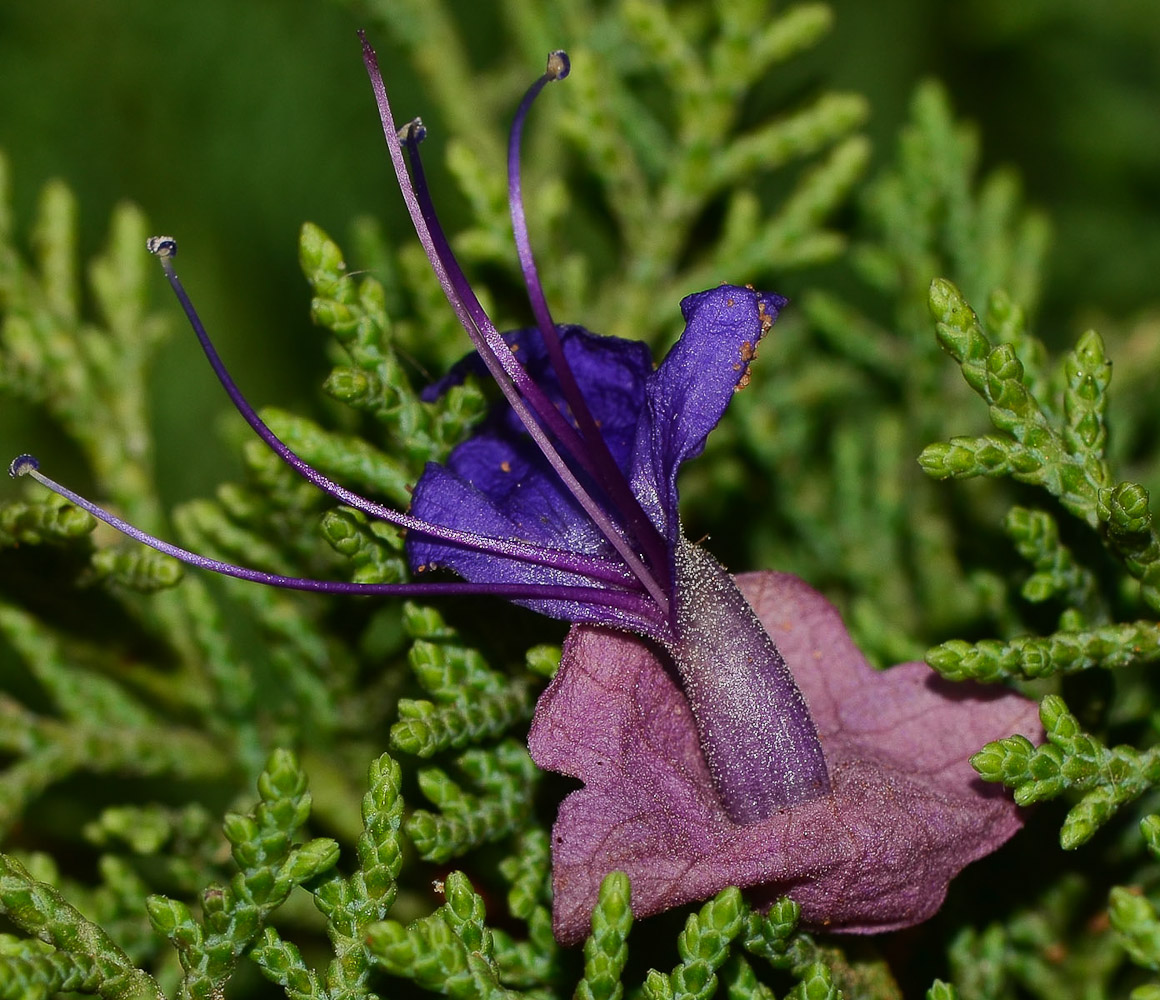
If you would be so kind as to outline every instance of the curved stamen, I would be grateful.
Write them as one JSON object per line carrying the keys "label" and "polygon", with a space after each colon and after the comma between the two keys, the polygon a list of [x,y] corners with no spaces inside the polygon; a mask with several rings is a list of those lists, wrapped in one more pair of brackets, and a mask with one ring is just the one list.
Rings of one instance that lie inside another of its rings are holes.
{"label": "curved stamen", "polygon": [[548,83],[565,78],[570,71],[570,60],[563,50],[550,53],[546,72],[529,87],[516,112],[509,136],[507,156],[510,213],[518,257],[532,310],[565,399],[589,448],[598,481],[628,520],[628,527],[641,546],[653,571],[664,581],[668,580],[670,570],[666,544],[657,529],[644,512],[612,454],[589,408],[566,357],[542,287],[530,242],[522,193],[521,149],[524,127],[532,104]]}
{"label": "curved stamen", "polygon": [[406,150],[410,164],[409,182],[413,187],[417,205],[428,230],[432,244],[429,254],[434,253],[442,265],[449,284],[459,298],[472,326],[464,326],[478,353],[485,358],[490,352],[525,399],[537,418],[589,475],[596,475],[586,443],[562,415],[547,395],[528,374],[484,310],[461,267],[439,222],[426,180],[419,145],[426,136],[426,130],[419,118],[405,124],[396,137]]}
{"label": "curved stamen", "polygon": [[372,83],[388,149],[402,193],[418,237],[428,255],[448,299],[488,369],[519,419],[563,484],[582,507],[594,525],[607,539],[651,596],[667,620],[670,608],[668,594],[604,511],[583,487],[539,425],[505,369],[510,364],[524,371],[481,309],[482,319],[487,320],[485,329],[477,326],[466,304],[475,298],[464,278],[462,290],[449,277],[449,269],[453,268],[462,275],[436,221],[435,229],[447,253],[446,260],[441,256],[403,160],[402,147],[375,54],[364,34],[360,31],[365,65]]}
{"label": "curved stamen", "polygon": [[433,524],[376,503],[337,484],[303,460],[279,439],[248,402],[228,372],[173,266],[172,258],[177,252],[176,242],[170,237],[153,237],[148,242],[148,248],[160,261],[165,274],[216,376],[240,414],[265,443],[288,465],[313,485],[347,505],[378,519],[452,545],[575,573],[597,580],[624,586],[632,580],[622,565],[606,559],[548,548],[517,540],[493,537]]}
{"label": "curved stamen", "polygon": [[[667,592],[630,544],[613,520],[580,483],[535,418],[540,415],[560,439],[577,442],[571,451],[592,474],[590,454],[584,443],[543,392],[530,378],[481,306],[452,251],[434,210],[418,150],[419,132],[410,124],[395,139],[406,148],[411,164],[410,179],[418,207],[434,248],[473,321],[475,336],[469,327],[468,332],[480,356],[525,428],[565,486],[667,614]],[[519,372],[520,379],[509,382],[499,372],[507,373],[510,366]],[[522,385],[528,386],[522,397],[517,392]],[[541,401],[533,416],[534,399]]]}
{"label": "curved stamen", "polygon": [[158,538],[119,518],[40,472],[38,461],[31,455],[21,455],[10,464],[11,476],[30,476],[42,485],[132,539],[192,566],[239,579],[294,590],[351,595],[396,595],[419,596],[489,595],[511,600],[566,601],[607,606],[624,612],[638,621],[645,632],[655,632],[658,625],[654,603],[638,592],[588,586],[453,582],[372,584],[298,578],[251,569],[200,555]]}

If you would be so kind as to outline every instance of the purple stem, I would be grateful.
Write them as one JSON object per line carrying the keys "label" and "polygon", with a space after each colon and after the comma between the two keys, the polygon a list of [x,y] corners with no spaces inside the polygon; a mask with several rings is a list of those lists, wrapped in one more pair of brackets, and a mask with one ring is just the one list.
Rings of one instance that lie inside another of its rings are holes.
{"label": "purple stem", "polygon": [[530,242],[522,193],[521,147],[524,127],[532,105],[547,83],[565,78],[571,69],[566,52],[556,50],[549,57],[547,70],[527,91],[516,112],[509,137],[507,157],[509,184],[509,202],[514,238],[530,304],[553,368],[560,383],[562,391],[588,448],[597,480],[626,519],[630,530],[641,546],[652,569],[664,583],[669,579],[668,548],[657,529],[645,514],[613,456],[589,408],[565,355],[540,279]]}
{"label": "purple stem", "polygon": [[561,600],[608,606],[624,611],[640,620],[646,628],[656,626],[654,605],[641,594],[628,591],[582,586],[526,584],[488,584],[461,582],[366,584],[343,581],[327,581],[293,577],[255,570],[203,556],[162,540],[119,518],[40,472],[37,459],[23,454],[11,463],[10,472],[13,476],[29,475],[39,483],[125,535],[154,549],[195,567],[247,581],[294,590],[352,595],[398,595],[421,596],[486,595],[515,600]]}
{"label": "purple stem", "polygon": [[[426,251],[445,294],[492,376],[519,419],[561,481],[652,597],[666,621],[671,609],[668,594],[606,513],[583,487],[538,423],[505,369],[511,366],[523,370],[484,313],[485,327],[477,327],[458,286],[448,278],[448,264],[458,268],[451,253],[446,262],[440,255],[425,215],[420,206],[402,155],[402,147],[376,57],[364,34],[360,32],[364,61],[374,91],[388,149],[404,199],[420,242]],[[445,248],[446,242],[436,222],[436,229]],[[468,298],[475,299],[467,286]]]}

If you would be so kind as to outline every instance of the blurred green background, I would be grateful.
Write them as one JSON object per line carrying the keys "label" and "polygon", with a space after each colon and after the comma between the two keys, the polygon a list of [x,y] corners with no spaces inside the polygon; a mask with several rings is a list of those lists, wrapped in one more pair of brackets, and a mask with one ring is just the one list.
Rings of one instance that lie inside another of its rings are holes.
{"label": "blurred green background", "polygon": [[[11,158],[18,227],[26,233],[42,182],[61,177],[79,194],[84,256],[101,247],[110,208],[128,198],[143,206],[154,229],[180,238],[182,275],[239,380],[254,401],[312,411],[325,370],[320,340],[309,325],[307,288],[296,267],[296,237],[302,220],[315,221],[341,240],[356,213],[376,214],[392,237],[411,238],[389,170],[355,35],[365,25],[375,42],[400,113],[439,121],[418,87],[407,56],[377,18],[391,6],[380,0],[376,13],[322,0],[202,0],[198,3],[46,1],[0,4],[0,145]],[[952,4],[928,0],[838,1],[834,33],[774,85],[791,95],[826,86],[863,92],[874,110],[868,129],[880,163],[890,156],[914,84],[928,74],[945,80],[959,113],[979,123],[985,166],[1009,162],[1021,172],[1031,201],[1050,211],[1057,233],[1039,331],[1057,343],[1091,321],[1127,319],[1160,299],[1160,5],[1150,0],[1116,0],[1097,6],[1075,0],[981,0]],[[205,493],[235,470],[232,450],[215,432],[225,401],[172,308],[176,332],[159,353],[154,401],[160,487],[167,504]],[[458,1],[448,6],[471,29],[467,40],[479,64],[505,59],[504,27],[496,9]],[[42,416],[0,400],[0,433],[10,454],[59,446]],[[792,295],[819,278],[807,270],[790,276],[782,290]],[[453,230],[463,201],[445,197],[439,202]],[[431,159],[437,196],[443,179],[437,156]],[[159,273],[155,301],[167,302]]]}

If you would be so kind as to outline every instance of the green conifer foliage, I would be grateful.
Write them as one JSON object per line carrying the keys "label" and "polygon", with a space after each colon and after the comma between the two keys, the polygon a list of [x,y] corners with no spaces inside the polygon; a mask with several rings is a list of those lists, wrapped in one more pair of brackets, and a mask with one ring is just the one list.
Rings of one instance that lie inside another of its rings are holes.
{"label": "green conifer foliage", "polygon": [[[868,181],[867,101],[818,83],[771,101],[769,87],[828,32],[833,15],[823,3],[502,0],[492,12],[510,45],[485,64],[443,0],[370,0],[360,8],[411,60],[442,131],[424,149],[450,176],[473,221],[450,237],[501,326],[526,325],[510,238],[502,138],[515,101],[549,49],[566,43],[575,72],[528,131],[527,209],[548,295],[559,318],[661,347],[676,329],[680,296],[726,279],[797,288],[747,387],[681,489],[691,534],[716,531],[730,568],[796,571],[835,597],[865,650],[882,664],[922,656],[946,678],[1018,685],[1042,699],[1043,743],[1012,733],[972,757],[979,774],[1041,810],[1010,850],[1029,862],[994,899],[952,894],[946,911],[908,938],[857,941],[803,931],[792,897],[759,908],[735,888],[674,916],[633,923],[629,878],[608,874],[583,949],[563,949],[552,936],[551,822],[567,783],[537,773],[523,745],[538,695],[559,664],[561,632],[507,608],[381,602],[329,599],[207,578],[98,529],[90,517],[26,484],[0,497],[0,999],[284,996],[328,1000],[421,995],[538,1000],[894,999],[915,988],[933,1000],[1160,995],[1160,835],[1155,664],[1160,658],[1160,547],[1148,490],[1160,487],[1154,390],[1160,338],[1148,316],[1081,335],[1054,359],[1036,333],[1049,227],[1009,169],[983,170],[980,141],[937,81],[916,88],[907,123]],[[141,526],[212,556],[272,571],[382,583],[409,578],[399,531],[327,501],[233,425],[206,442],[241,455],[240,475],[207,497],[165,511],[154,480],[149,362],[174,325],[143,243],[151,230],[138,207],[117,206],[95,258],[80,259],[77,201],[61,182],[45,183],[27,232],[16,231],[7,162],[0,156],[0,393],[37,411],[59,432],[84,490]],[[484,414],[487,390],[471,380],[427,404],[418,392],[467,348],[417,245],[362,218],[341,245],[315,224],[302,226],[298,253],[329,367],[318,412],[261,411],[276,433],[325,474],[401,509],[426,462],[442,460]]]}

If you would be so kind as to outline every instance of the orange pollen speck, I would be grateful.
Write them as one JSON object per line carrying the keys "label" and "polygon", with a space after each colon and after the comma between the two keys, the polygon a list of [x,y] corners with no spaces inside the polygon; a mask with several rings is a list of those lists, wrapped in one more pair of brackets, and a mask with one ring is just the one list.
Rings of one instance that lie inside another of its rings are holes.
{"label": "orange pollen speck", "polygon": [[773,324],[773,319],[766,311],[764,302],[758,301],[758,307],[759,317],[761,325],[761,330],[763,335],[769,331]]}
{"label": "orange pollen speck", "polygon": [[740,346],[739,351],[742,361],[747,363],[755,357],[756,352],[752,343],[748,341],[744,341]]}
{"label": "orange pollen speck", "polygon": [[511,473],[511,465],[508,461],[504,461],[500,463],[500,469],[505,473]]}

